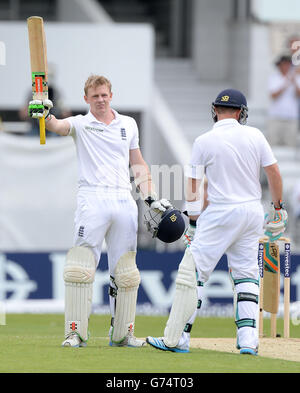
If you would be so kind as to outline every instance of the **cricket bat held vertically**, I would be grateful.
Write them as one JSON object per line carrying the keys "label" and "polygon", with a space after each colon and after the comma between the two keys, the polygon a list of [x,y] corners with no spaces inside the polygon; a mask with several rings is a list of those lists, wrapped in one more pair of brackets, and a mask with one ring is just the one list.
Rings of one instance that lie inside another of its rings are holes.
{"label": "cricket bat held vertically", "polygon": [[279,248],[278,244],[270,242],[264,243],[264,277],[263,298],[264,302],[263,309],[271,314],[271,337],[276,337],[276,320],[279,307],[280,289],[280,255]]}
{"label": "cricket bat held vertically", "polygon": [[[29,41],[30,53],[31,68],[32,80],[32,90],[33,100],[44,100],[48,99],[48,80],[47,59],[46,42],[44,28],[43,18],[38,16],[32,16],[27,19]],[[45,144],[46,140],[45,119],[44,117],[39,118],[40,137],[40,144]]]}
{"label": "cricket bat held vertically", "polygon": [[263,337],[263,311],[266,311],[270,313],[271,321],[271,337],[276,337],[277,333],[276,324],[280,298],[280,259],[279,242],[284,242],[284,337],[289,339],[290,333],[290,283],[291,261],[291,242],[289,238],[281,237],[274,242],[270,242],[269,237],[263,237],[259,243],[259,252],[258,257],[260,277],[260,292],[259,333],[260,337]]}

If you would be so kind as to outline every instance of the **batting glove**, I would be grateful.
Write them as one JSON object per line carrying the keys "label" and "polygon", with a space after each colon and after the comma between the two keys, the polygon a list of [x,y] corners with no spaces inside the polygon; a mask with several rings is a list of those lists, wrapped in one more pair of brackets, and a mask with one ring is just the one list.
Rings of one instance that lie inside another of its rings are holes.
{"label": "batting glove", "polygon": [[157,213],[162,213],[166,211],[167,209],[172,208],[173,208],[172,204],[166,199],[154,200],[151,198],[149,198],[145,200],[145,201],[151,209],[155,211]]}
{"label": "batting glove", "polygon": [[150,208],[156,212],[162,212],[162,213],[166,211],[167,209],[172,208],[173,208],[172,204],[166,199],[161,199],[157,201],[155,201],[153,202],[150,207],[152,207]]}
{"label": "batting glove", "polygon": [[188,247],[190,246],[195,234],[196,228],[196,222],[191,220],[189,225],[185,231],[182,239],[185,246]]}
{"label": "batting glove", "polygon": [[269,237],[271,242],[272,242],[280,238],[284,232],[285,231],[288,220],[288,215],[283,203],[280,202],[280,206],[276,209],[272,201],[270,211],[265,216],[264,228],[265,230],[265,235]]}
{"label": "batting glove", "polygon": [[30,118],[38,119],[43,117],[47,118],[49,114],[50,109],[54,107],[52,101],[47,99],[48,100],[34,100],[29,102],[28,110],[28,114]]}

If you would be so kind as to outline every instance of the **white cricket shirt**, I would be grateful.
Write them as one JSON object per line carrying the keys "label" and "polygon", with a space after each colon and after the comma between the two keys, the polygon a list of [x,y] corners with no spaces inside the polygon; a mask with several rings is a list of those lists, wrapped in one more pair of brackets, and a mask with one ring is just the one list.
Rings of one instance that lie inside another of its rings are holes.
{"label": "white cricket shirt", "polygon": [[94,187],[104,187],[119,190],[131,190],[129,168],[129,150],[139,148],[139,137],[137,124],[134,119],[128,116],[121,115],[114,110],[115,119],[108,125],[97,120],[90,111],[85,115],[78,115],[67,118],[70,124],[70,134],[74,139],[77,150],[79,177],[79,187],[87,186]]}
{"label": "white cricket shirt", "polygon": [[269,144],[261,131],[255,128],[239,124],[235,119],[226,119],[217,122],[211,130],[197,138],[194,143],[192,151],[192,156],[189,167],[187,171],[187,177],[200,178],[201,170],[197,172],[203,166],[208,182],[208,199],[211,203],[232,204],[261,200],[260,168],[274,164],[276,160]]}

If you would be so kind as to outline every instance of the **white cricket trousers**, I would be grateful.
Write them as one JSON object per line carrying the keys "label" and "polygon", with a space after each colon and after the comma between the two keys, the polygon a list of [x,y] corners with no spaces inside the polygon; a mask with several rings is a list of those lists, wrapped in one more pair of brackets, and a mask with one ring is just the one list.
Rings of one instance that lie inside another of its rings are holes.
{"label": "white cricket trousers", "polygon": [[115,268],[121,256],[130,251],[136,251],[137,244],[138,212],[137,205],[129,191],[122,191],[97,188],[80,188],[77,197],[77,209],[75,215],[75,235],[74,242],[76,246],[83,246],[91,248],[95,256],[98,266],[101,255],[102,246],[105,239],[107,248],[109,271],[110,275],[114,275]]}
{"label": "white cricket trousers", "polygon": [[[241,294],[250,293],[258,297],[259,290],[257,285],[259,281],[258,262],[258,249],[259,239],[263,232],[264,212],[260,201],[255,201],[232,205],[228,205],[210,204],[197,220],[197,226],[195,235],[190,248],[196,264],[199,282],[206,283],[221,257],[225,254],[227,255],[228,264],[233,280],[241,283],[235,286],[236,292]],[[240,301],[237,305],[236,319],[242,324],[246,321],[256,321],[258,316],[258,305],[250,301]],[[247,326],[238,329],[237,337],[238,347],[257,347],[258,343],[257,330]]]}
{"label": "white cricket trousers", "polygon": [[264,213],[263,208],[260,202],[251,202],[232,205],[210,204],[197,220],[197,226],[195,235],[191,247],[191,251],[196,263],[200,282],[206,282],[210,275],[223,255],[227,254],[228,265],[232,273],[233,278],[249,278],[258,279],[258,247],[259,239],[263,232]]}

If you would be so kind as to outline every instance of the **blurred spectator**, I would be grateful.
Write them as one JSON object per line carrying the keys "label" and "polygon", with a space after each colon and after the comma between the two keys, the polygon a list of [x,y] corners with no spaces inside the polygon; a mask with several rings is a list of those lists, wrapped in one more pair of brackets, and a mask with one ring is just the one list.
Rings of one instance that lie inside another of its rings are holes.
{"label": "blurred spectator", "polygon": [[294,68],[292,65],[291,56],[282,54],[276,62],[276,71],[270,76],[268,88],[269,90],[271,101],[269,111],[269,115],[267,133],[267,138],[270,144],[274,146],[279,145],[286,145],[295,147],[297,145],[298,133],[298,126],[299,112],[298,105],[300,94],[300,75],[296,73]]}
{"label": "blurred spectator", "polygon": [[[60,92],[51,82],[54,78],[55,73],[53,64],[48,64],[48,81],[50,81],[48,88],[48,93],[49,99],[53,102],[54,108],[50,111],[58,118],[63,118],[71,116],[72,112],[68,109],[64,108]],[[25,136],[33,136],[39,137],[39,122],[35,119],[31,119],[28,115],[28,104],[32,99],[32,93],[31,90],[25,100],[24,107],[21,108],[19,112],[19,117],[21,121],[27,121],[31,124],[30,131]],[[47,132],[47,137],[57,137],[57,134],[51,132]]]}
{"label": "blurred spectator", "polygon": [[292,195],[292,209],[294,218],[299,221],[300,219],[300,182],[299,182],[295,184]]}

